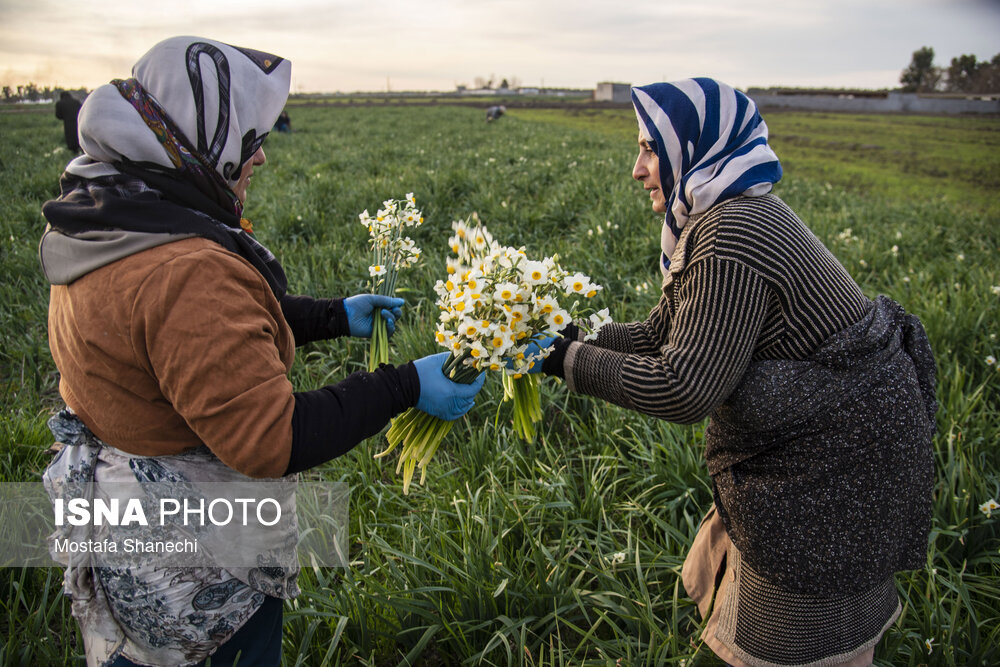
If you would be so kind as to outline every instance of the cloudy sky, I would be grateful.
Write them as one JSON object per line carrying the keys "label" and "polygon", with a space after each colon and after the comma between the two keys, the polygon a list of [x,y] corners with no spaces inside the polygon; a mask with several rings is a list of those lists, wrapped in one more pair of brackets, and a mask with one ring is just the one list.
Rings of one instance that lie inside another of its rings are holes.
{"label": "cloudy sky", "polygon": [[592,88],[599,80],[640,84],[700,75],[716,77],[738,87],[779,85],[876,88],[895,87],[914,50],[927,45],[935,50],[937,65],[947,66],[952,57],[969,53],[984,61],[1000,52],[1000,0],[653,0],[626,2],[611,0],[115,0],[0,0],[0,85],[15,85],[32,81],[41,86],[93,87],[128,74],[134,61],[161,38],[181,34],[198,35],[274,53],[293,61],[292,92],[415,90],[452,90],[458,84],[474,85],[477,78],[515,79],[523,85]]}

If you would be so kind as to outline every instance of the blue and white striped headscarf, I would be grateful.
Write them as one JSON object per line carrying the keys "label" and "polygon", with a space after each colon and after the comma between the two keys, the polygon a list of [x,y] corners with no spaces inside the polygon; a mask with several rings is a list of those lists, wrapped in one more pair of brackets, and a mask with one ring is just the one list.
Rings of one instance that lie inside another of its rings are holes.
{"label": "blue and white striped headscarf", "polygon": [[779,160],[767,143],[767,128],[753,101],[728,85],[708,78],[696,78],[632,88],[631,94],[641,134],[655,152],[659,161],[660,184],[666,200],[667,208],[661,240],[661,270],[666,275],[678,237],[691,216],[703,214],[717,203],[740,195],[757,196],[766,194],[781,177],[782,171]]}

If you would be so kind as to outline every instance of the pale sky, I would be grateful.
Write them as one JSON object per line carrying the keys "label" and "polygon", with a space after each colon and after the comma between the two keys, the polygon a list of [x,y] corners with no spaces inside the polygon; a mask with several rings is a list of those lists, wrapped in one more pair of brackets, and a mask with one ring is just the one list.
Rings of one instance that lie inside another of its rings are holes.
{"label": "pale sky", "polygon": [[640,84],[697,76],[712,76],[740,88],[767,86],[894,88],[914,51],[925,45],[935,49],[935,64],[946,68],[952,57],[968,53],[987,61],[1000,52],[1000,0],[650,0],[633,2],[586,0],[11,0],[0,0],[0,83],[93,88],[112,79],[129,76],[132,64],[157,41],[175,35],[196,35],[277,54],[292,61],[292,92],[453,90],[458,83],[473,86],[477,78],[516,79],[524,86],[592,88],[601,80]]}

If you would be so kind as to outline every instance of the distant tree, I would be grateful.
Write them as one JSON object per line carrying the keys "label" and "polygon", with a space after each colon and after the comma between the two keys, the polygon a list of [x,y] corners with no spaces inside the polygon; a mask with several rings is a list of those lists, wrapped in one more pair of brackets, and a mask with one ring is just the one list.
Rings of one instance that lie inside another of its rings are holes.
{"label": "distant tree", "polygon": [[911,63],[901,74],[900,80],[904,92],[926,92],[934,90],[940,81],[941,77],[941,70],[933,65],[934,53],[933,48],[924,46],[913,53]]}
{"label": "distant tree", "polygon": [[2,89],[2,93],[5,100],[10,100],[13,95],[13,91],[9,85],[5,85]]}
{"label": "distant tree", "polygon": [[1000,92],[1000,54],[996,54],[991,61],[977,61],[976,55],[963,55],[952,59],[946,74],[946,89],[952,92],[971,93],[975,94]]}
{"label": "distant tree", "polygon": [[505,90],[509,89],[508,79],[507,78],[503,78],[499,86],[499,89]]}
{"label": "distant tree", "polygon": [[[953,58],[947,72],[946,89],[955,92],[973,92],[977,85],[981,66],[975,55],[963,55]],[[988,62],[981,65],[988,66]]]}
{"label": "distant tree", "polygon": [[980,84],[981,90],[978,92],[989,93],[1000,93],[1000,52],[992,58],[987,67],[982,68],[980,75]]}

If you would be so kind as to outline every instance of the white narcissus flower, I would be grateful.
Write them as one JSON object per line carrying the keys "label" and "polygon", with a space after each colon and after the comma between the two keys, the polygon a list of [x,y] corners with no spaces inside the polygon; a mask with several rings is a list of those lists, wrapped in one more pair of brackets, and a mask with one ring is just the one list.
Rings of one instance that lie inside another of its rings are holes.
{"label": "white narcissus flower", "polygon": [[546,321],[549,327],[555,330],[560,330],[572,321],[568,312],[558,307],[546,316]]}
{"label": "white narcissus flower", "polygon": [[470,317],[467,317],[462,319],[457,328],[459,334],[469,339],[473,339],[482,332],[481,322]]}
{"label": "white narcissus flower", "polygon": [[489,360],[490,355],[483,344],[477,340],[470,345],[468,349],[471,357],[478,362],[482,360]]}
{"label": "white narcissus flower", "polygon": [[369,268],[369,274],[371,277],[383,275],[386,273],[386,266],[382,265],[370,265]]}
{"label": "white narcissus flower", "polygon": [[507,282],[503,282],[496,285],[494,292],[494,299],[502,303],[512,301],[518,292],[518,286],[513,283]]}
{"label": "white narcissus flower", "polygon": [[584,336],[584,340],[588,341],[596,339],[601,328],[612,321],[609,314],[609,309],[605,308],[589,316],[588,323],[590,331]]}
{"label": "white narcissus flower", "polygon": [[534,311],[544,316],[550,315],[554,310],[559,308],[558,302],[554,297],[548,296],[534,297]]}
{"label": "white narcissus flower", "polygon": [[438,323],[435,335],[436,342],[447,347],[455,336],[456,333],[445,327],[444,323]]}
{"label": "white narcissus flower", "polygon": [[995,499],[991,499],[979,506],[979,510],[986,515],[987,518],[991,518],[992,512],[1000,508],[1000,506]]}
{"label": "white narcissus flower", "polygon": [[530,260],[526,260],[519,263],[519,267],[521,271],[522,279],[527,285],[539,285],[545,283],[548,279],[549,270],[544,263]]}
{"label": "white narcissus flower", "polygon": [[515,305],[513,306],[504,306],[508,316],[508,321],[512,327],[517,327],[524,321],[528,314],[528,305]]}
{"label": "white narcissus flower", "polygon": [[562,286],[567,293],[584,294],[590,290],[592,286],[588,277],[581,273],[576,273],[563,279]]}

